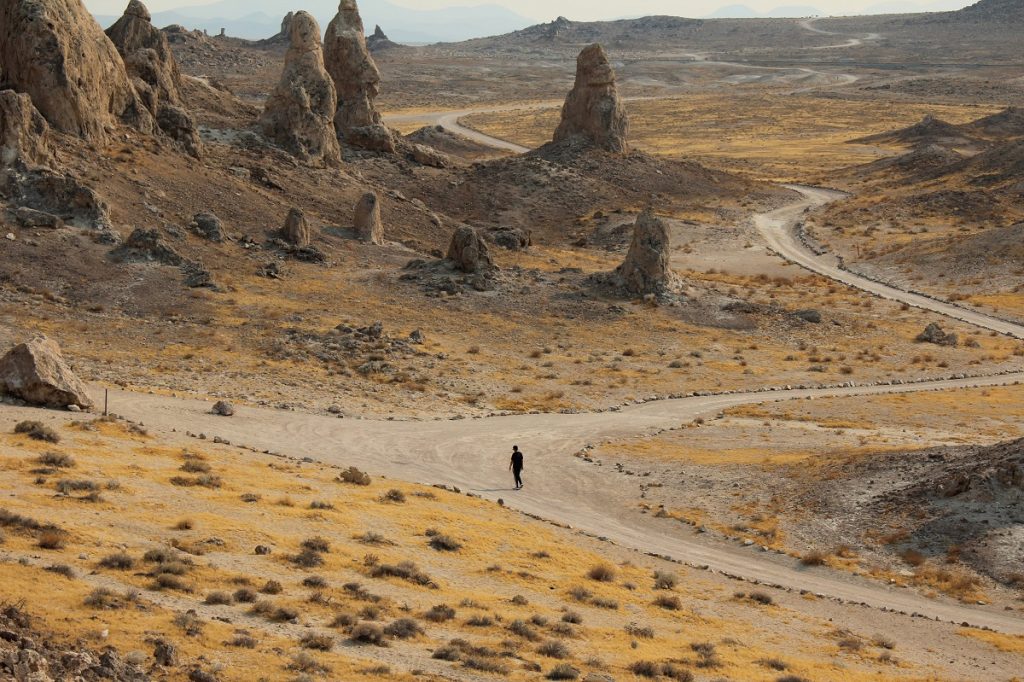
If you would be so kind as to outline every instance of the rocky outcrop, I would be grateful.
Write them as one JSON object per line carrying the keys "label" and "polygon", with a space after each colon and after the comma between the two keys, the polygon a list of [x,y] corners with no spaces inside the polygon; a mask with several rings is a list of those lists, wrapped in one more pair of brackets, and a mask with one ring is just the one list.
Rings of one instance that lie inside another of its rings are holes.
{"label": "rocky outcrop", "polygon": [[288,22],[289,34],[289,46],[281,78],[276,88],[267,101],[260,122],[261,128],[266,136],[303,161],[331,166],[340,164],[341,153],[334,125],[334,121],[338,99],[334,83],[325,68],[320,39],[320,29],[315,19],[308,13],[301,11],[294,14]]}
{"label": "rocky outcrop", "polygon": [[403,46],[390,40],[379,25],[376,25],[374,32],[366,40],[368,49],[372,52],[378,52],[401,47]]}
{"label": "rocky outcrop", "polygon": [[221,220],[219,217],[212,213],[204,212],[195,215],[190,225],[191,230],[204,239],[216,243],[222,243],[228,239]]}
{"label": "rocky outcrop", "polygon": [[532,242],[531,234],[527,231],[518,228],[503,226],[501,227],[487,228],[485,236],[490,242],[502,248],[513,251],[522,251],[528,249]]}
{"label": "rocky outcrop", "polygon": [[11,166],[19,162],[29,165],[51,166],[53,159],[49,137],[49,127],[45,120],[33,104],[29,95],[3,89],[0,93],[0,168]]}
{"label": "rocky outcrop", "polygon": [[337,136],[348,145],[366,150],[395,153],[395,140],[389,129],[382,124],[380,114],[375,110],[374,101],[379,93],[380,74],[367,48],[363,25],[355,0],[341,0],[338,13],[328,26],[324,41],[325,66],[332,78],[337,92],[337,103],[334,120]]}
{"label": "rocky outcrop", "polygon": [[676,278],[670,267],[669,261],[670,251],[668,230],[664,222],[657,218],[649,208],[636,219],[632,241],[623,264],[617,268],[616,273],[626,291],[638,295],[661,294],[675,287]]}
{"label": "rocky outcrop", "polygon": [[946,332],[936,323],[930,323],[921,334],[916,337],[916,341],[920,343],[930,343],[942,346],[956,347],[959,341],[957,334],[950,332]]}
{"label": "rocky outcrop", "polygon": [[104,141],[110,129],[125,123],[147,134],[155,131],[155,122],[133,87],[120,54],[79,0],[0,0],[0,84],[30,96],[34,105],[54,129],[96,142]]}
{"label": "rocky outcrop", "polygon": [[181,266],[186,263],[186,259],[164,240],[161,231],[154,229],[136,228],[125,242],[111,254],[118,260],[128,262],[155,262],[166,265]]}
{"label": "rocky outcrop", "polygon": [[281,231],[281,236],[285,241],[293,246],[301,248],[309,246],[311,241],[310,229],[303,211],[297,208],[292,208],[289,212]]}
{"label": "rocky outcrop", "polygon": [[33,405],[61,408],[73,405],[87,409],[93,405],[85,385],[74,373],[66,363],[57,343],[43,336],[39,336],[27,342],[17,345],[0,360],[0,389],[7,394],[21,399]]}
{"label": "rocky outcrop", "polygon": [[413,161],[421,165],[437,168],[447,168],[451,166],[451,159],[445,154],[431,147],[421,144],[414,143],[409,145],[402,145],[408,147],[408,158]]}
{"label": "rocky outcrop", "polygon": [[381,216],[380,202],[375,192],[367,192],[361,198],[355,207],[354,224],[355,231],[360,240],[371,244],[384,245],[384,229]]}
{"label": "rocky outcrop", "polygon": [[183,105],[181,94],[182,81],[180,71],[166,36],[152,25],[149,11],[140,0],[131,0],[122,17],[105,31],[121,55],[136,90],[164,133],[181,143],[189,154],[199,157],[202,146],[194,120]]}
{"label": "rocky outcrop", "polygon": [[456,229],[451,239],[446,258],[459,270],[468,273],[477,273],[491,270],[494,266],[486,242],[475,228],[464,225]]}
{"label": "rocky outcrop", "polygon": [[597,43],[584,49],[578,57],[575,85],[567,97],[562,110],[561,120],[554,134],[553,142],[593,146],[615,153],[627,153],[628,116],[618,95],[614,71],[603,48]]}
{"label": "rocky outcrop", "polygon": [[94,190],[84,184],[73,174],[55,171],[45,167],[28,168],[22,164],[17,164],[13,167],[0,170],[0,198],[4,199],[13,207],[25,208],[54,215],[68,223],[80,227],[106,230],[111,227],[107,205]]}

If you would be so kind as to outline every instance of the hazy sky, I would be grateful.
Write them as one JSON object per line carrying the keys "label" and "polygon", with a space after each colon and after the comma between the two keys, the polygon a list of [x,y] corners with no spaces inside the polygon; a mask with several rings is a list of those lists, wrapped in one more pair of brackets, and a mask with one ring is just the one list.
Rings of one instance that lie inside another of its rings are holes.
{"label": "hazy sky", "polygon": [[[663,14],[694,17],[706,16],[720,7],[735,4],[747,5],[756,11],[765,12],[780,6],[812,6],[826,13],[849,14],[873,5],[894,2],[920,6],[924,9],[937,9],[958,8],[972,4],[974,0],[656,0],[630,0],[630,2],[593,0],[389,0],[395,4],[426,9],[464,5],[501,4],[529,18],[546,21],[561,15],[577,20],[599,20],[651,14]],[[253,0],[249,4],[253,12],[262,11],[274,16],[302,7],[302,0]],[[102,14],[121,14],[128,0],[83,0],[91,11]],[[199,4],[210,4],[201,0],[145,0],[151,12]]]}

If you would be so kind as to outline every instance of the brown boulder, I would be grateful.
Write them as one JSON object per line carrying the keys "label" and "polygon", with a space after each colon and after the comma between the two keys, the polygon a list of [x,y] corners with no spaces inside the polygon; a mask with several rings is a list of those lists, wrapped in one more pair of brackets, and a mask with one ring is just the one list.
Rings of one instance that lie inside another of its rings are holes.
{"label": "brown boulder", "polygon": [[66,364],[57,343],[42,335],[16,346],[0,360],[0,390],[34,405],[52,407],[67,407],[73,405],[87,409],[93,405],[85,385]]}
{"label": "brown boulder", "polygon": [[446,257],[456,268],[464,272],[473,273],[487,271],[493,269],[493,262],[490,256],[488,247],[486,242],[475,228],[464,225],[456,229],[452,237]]}
{"label": "brown boulder", "polygon": [[285,65],[277,87],[267,100],[260,124],[265,135],[302,160],[332,166],[340,164],[341,153],[334,125],[337,97],[334,83],[325,68],[320,38],[320,29],[315,19],[305,11],[298,11],[288,21],[290,46],[285,58]]}
{"label": "brown boulder", "polygon": [[408,157],[412,160],[421,165],[437,168],[447,168],[451,166],[451,159],[445,154],[429,146],[414,143],[410,147]]}
{"label": "brown boulder", "polygon": [[189,154],[199,157],[202,147],[194,120],[183,106],[181,94],[182,82],[180,71],[166,36],[152,25],[149,11],[140,0],[131,0],[122,17],[107,29],[106,33],[123,58],[127,72],[147,109],[155,118],[161,130],[174,139],[182,143]]}
{"label": "brown boulder", "polygon": [[281,232],[283,239],[290,244],[297,247],[306,247],[310,245],[311,240],[310,229],[308,223],[302,210],[297,208],[292,208],[289,212]]}
{"label": "brown boulder", "polygon": [[575,84],[567,97],[562,110],[561,121],[554,134],[554,142],[582,143],[616,153],[627,153],[628,116],[618,95],[615,75],[604,49],[597,43],[584,49],[578,57]]}
{"label": "brown boulder", "polygon": [[27,94],[17,93],[12,90],[1,90],[0,95],[0,167],[7,167],[19,162],[31,165],[50,166],[53,161],[49,138],[49,126],[36,108]]}
{"label": "brown boulder", "polygon": [[375,192],[367,192],[361,198],[355,208],[354,225],[356,233],[362,241],[377,245],[384,245],[384,229],[381,216],[380,202]]}
{"label": "brown boulder", "polygon": [[35,106],[54,129],[93,141],[104,141],[108,130],[120,124],[127,124],[149,134],[155,130],[153,118],[143,105],[128,76],[122,58],[80,0],[0,0],[0,82],[19,92],[27,93]]}
{"label": "brown boulder", "polygon": [[623,263],[616,272],[624,288],[631,293],[641,295],[662,293],[674,287],[676,283],[676,277],[670,268],[669,260],[670,250],[668,230],[664,222],[657,218],[649,208],[639,216],[635,224],[632,242]]}
{"label": "brown boulder", "polygon": [[324,56],[326,69],[333,79],[337,94],[337,102],[334,124],[338,137],[347,144],[365,149],[390,153],[395,153],[395,138],[381,120],[380,114],[375,110],[374,100],[379,93],[380,73],[367,47],[363,23],[355,0],[341,0],[338,13],[328,25],[324,41]]}

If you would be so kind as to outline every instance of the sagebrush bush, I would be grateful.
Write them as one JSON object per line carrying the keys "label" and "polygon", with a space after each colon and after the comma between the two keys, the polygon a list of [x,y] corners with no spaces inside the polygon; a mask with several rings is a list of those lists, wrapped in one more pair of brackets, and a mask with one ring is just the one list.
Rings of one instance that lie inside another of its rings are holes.
{"label": "sagebrush bush", "polygon": [[209,605],[229,605],[233,603],[233,598],[229,593],[222,591],[212,591],[205,596],[205,603]]}
{"label": "sagebrush bush", "polygon": [[337,476],[339,481],[351,484],[363,486],[369,486],[371,483],[371,477],[355,467],[351,467]]}
{"label": "sagebrush bush", "polygon": [[562,663],[555,666],[546,676],[547,679],[552,680],[577,680],[581,672],[578,669],[567,663]]}
{"label": "sagebrush bush", "polygon": [[462,546],[461,543],[447,535],[441,534],[437,534],[430,537],[428,543],[430,547],[438,551],[443,551],[454,552],[460,550]]}
{"label": "sagebrush bush", "polygon": [[664,590],[670,590],[676,587],[678,580],[677,576],[673,573],[664,571],[654,571],[654,585],[655,589]]}
{"label": "sagebrush bush", "polygon": [[328,635],[310,632],[303,635],[300,640],[300,643],[303,648],[322,651],[331,651],[334,646],[334,639]]}
{"label": "sagebrush bush", "polygon": [[350,638],[355,642],[362,644],[368,644],[378,646],[387,646],[387,643],[384,631],[382,627],[374,623],[361,622],[353,627],[350,634]]}
{"label": "sagebrush bush", "polygon": [[587,574],[590,579],[599,582],[611,582],[615,580],[617,573],[615,568],[608,564],[598,564],[591,568]]}
{"label": "sagebrush bush", "polygon": [[441,604],[443,605],[435,605],[424,614],[424,618],[429,621],[437,623],[446,622],[455,618],[456,617],[456,613],[455,609],[447,605]]}
{"label": "sagebrush bush", "polygon": [[385,626],[384,633],[389,636],[398,639],[409,639],[424,633],[423,629],[413,618],[400,618]]}
{"label": "sagebrush bush", "polygon": [[131,556],[124,552],[117,552],[117,553],[109,555],[100,560],[99,566],[104,568],[120,570],[129,570],[135,567],[135,561]]}
{"label": "sagebrush bush", "polygon": [[537,653],[550,658],[563,659],[570,657],[570,652],[564,643],[556,640],[550,640],[538,646]]}
{"label": "sagebrush bush", "polygon": [[27,435],[31,439],[47,442],[55,444],[60,442],[60,436],[51,428],[38,421],[31,421],[28,420],[19,422],[15,427],[14,433]]}
{"label": "sagebrush bush", "polygon": [[70,455],[53,452],[48,452],[41,455],[37,458],[37,462],[41,465],[56,468],[74,468],[76,464],[74,459]]}

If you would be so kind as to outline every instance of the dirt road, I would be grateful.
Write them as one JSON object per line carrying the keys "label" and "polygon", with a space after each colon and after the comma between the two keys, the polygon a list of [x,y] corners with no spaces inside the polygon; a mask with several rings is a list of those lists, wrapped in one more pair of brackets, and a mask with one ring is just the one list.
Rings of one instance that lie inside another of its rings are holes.
{"label": "dirt road", "polygon": [[859,276],[841,268],[839,259],[832,254],[817,255],[805,247],[798,238],[795,229],[796,223],[805,210],[828,203],[842,197],[843,193],[812,187],[790,185],[789,187],[801,193],[804,199],[771,212],[754,216],[755,225],[773,250],[782,257],[811,271],[879,297],[900,302],[936,313],[986,329],[1017,338],[1024,338],[1024,326],[986,315],[961,306],[936,300],[922,295],[905,291]]}

